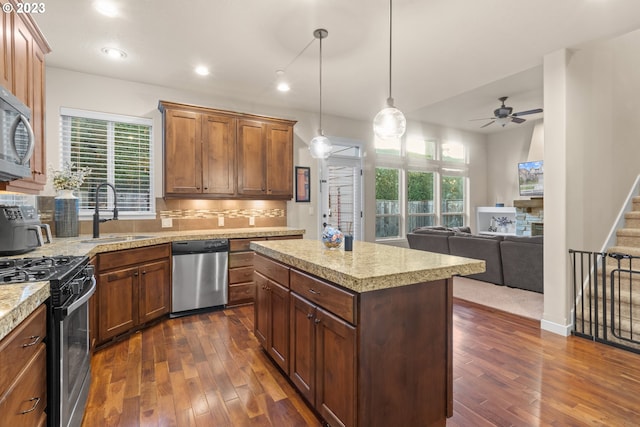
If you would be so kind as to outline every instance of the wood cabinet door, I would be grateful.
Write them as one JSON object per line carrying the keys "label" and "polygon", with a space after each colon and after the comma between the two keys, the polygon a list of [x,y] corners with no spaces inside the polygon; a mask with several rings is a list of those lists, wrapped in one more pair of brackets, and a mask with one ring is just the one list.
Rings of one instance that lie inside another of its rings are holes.
{"label": "wood cabinet door", "polygon": [[46,183],[46,159],[45,136],[45,67],[45,53],[33,42],[32,77],[33,90],[32,95],[32,101],[30,105],[32,112],[32,118],[31,122],[35,139],[35,145],[33,154],[30,163],[32,174],[32,180],[43,187]]}
{"label": "wood cabinet door", "polygon": [[202,193],[202,160],[201,115],[193,112],[167,109],[165,113],[165,138],[164,142],[165,194]]}
{"label": "wood cabinet door", "polygon": [[264,349],[268,349],[267,339],[269,327],[268,325],[269,321],[269,289],[268,291],[269,279],[258,272],[254,272],[254,276],[256,285],[256,294],[254,308],[254,334]]}
{"label": "wood cabinet door", "polygon": [[238,194],[245,195],[265,195],[267,190],[266,185],[267,148],[265,131],[266,125],[262,122],[254,120],[244,120],[238,120],[237,153],[238,157],[237,168],[237,174]]}
{"label": "wood cabinet door", "polygon": [[12,86],[12,53],[13,23],[14,13],[2,13],[0,16],[0,83],[6,90],[11,90]]}
{"label": "wood cabinet door", "polygon": [[356,328],[348,323],[324,310],[317,308],[316,313],[316,394],[315,407],[323,418],[331,425],[342,425],[346,427],[352,427],[356,425],[356,372],[357,367],[356,350]]}
{"label": "wood cabinet door", "polygon": [[99,334],[99,341],[103,342],[120,334],[128,331],[137,325],[138,313],[137,299],[138,271],[138,267],[133,267],[107,273],[103,273],[98,276]]}
{"label": "wood cabinet door", "polygon": [[310,303],[293,292],[290,292],[290,348],[291,352],[290,357],[290,364],[289,377],[302,395],[311,403],[315,403],[315,377],[316,373],[315,354],[315,316],[316,306]]}
{"label": "wood cabinet door", "polygon": [[31,100],[32,88],[31,83],[32,57],[32,37],[27,27],[20,18],[14,17],[14,38],[12,64],[12,93],[26,105],[31,105]]}
{"label": "wood cabinet door", "polygon": [[224,194],[231,195],[235,194],[235,162],[236,140],[236,119],[229,117],[204,114],[202,116],[203,162],[202,160],[203,186],[203,193],[214,194]]}
{"label": "wood cabinet door", "polygon": [[284,372],[289,373],[289,310],[289,289],[282,286],[275,281],[269,280],[269,311],[270,317],[269,322],[268,351],[274,360],[281,368]]}
{"label": "wood cabinet door", "polygon": [[146,264],[139,267],[139,292],[138,296],[139,310],[139,316],[138,320],[140,324],[157,318],[170,312],[170,263],[166,260]]}
{"label": "wood cabinet door", "polygon": [[290,199],[293,197],[293,130],[291,126],[269,124],[267,127],[267,165],[266,169],[267,179],[267,194],[274,196],[280,196]]}

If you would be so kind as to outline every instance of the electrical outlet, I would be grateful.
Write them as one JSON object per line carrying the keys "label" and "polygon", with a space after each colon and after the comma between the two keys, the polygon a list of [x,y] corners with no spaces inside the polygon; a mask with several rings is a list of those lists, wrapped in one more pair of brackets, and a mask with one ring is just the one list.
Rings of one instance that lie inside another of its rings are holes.
{"label": "electrical outlet", "polygon": [[255,226],[255,217],[251,216],[249,218],[249,225],[251,226]]}
{"label": "electrical outlet", "polygon": [[224,225],[224,216],[218,216],[218,225],[219,227],[223,227]]}
{"label": "electrical outlet", "polygon": [[162,218],[161,223],[162,228],[169,228],[173,226],[172,223],[172,218]]}

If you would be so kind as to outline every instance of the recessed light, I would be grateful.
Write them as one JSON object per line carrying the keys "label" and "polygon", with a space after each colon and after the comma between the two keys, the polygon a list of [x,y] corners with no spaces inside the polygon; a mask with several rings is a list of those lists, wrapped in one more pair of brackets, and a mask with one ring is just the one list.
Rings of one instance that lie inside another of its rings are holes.
{"label": "recessed light", "polygon": [[102,53],[113,59],[123,59],[127,57],[127,53],[122,50],[116,48],[110,47],[108,48],[106,47],[101,49]]}
{"label": "recessed light", "polygon": [[203,66],[198,66],[195,68],[195,72],[199,75],[204,76],[209,75],[210,72],[209,71],[207,67]]}
{"label": "recessed light", "polygon": [[94,2],[94,8],[101,14],[105,16],[111,17],[115,17],[119,14],[118,8],[115,3],[110,1],[102,0]]}

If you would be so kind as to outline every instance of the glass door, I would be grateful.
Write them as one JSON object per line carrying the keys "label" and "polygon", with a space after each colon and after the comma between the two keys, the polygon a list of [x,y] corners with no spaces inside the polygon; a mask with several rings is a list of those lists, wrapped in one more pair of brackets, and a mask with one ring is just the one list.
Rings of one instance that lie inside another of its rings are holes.
{"label": "glass door", "polygon": [[333,155],[323,163],[323,178],[321,182],[322,202],[322,215],[320,227],[322,229],[326,223],[338,228],[345,234],[352,234],[355,240],[362,240],[362,191],[361,158],[338,157]]}

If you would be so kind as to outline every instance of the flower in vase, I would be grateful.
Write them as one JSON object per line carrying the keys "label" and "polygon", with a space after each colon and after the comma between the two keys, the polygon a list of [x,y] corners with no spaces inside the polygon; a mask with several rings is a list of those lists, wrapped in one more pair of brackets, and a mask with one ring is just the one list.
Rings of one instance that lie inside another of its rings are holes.
{"label": "flower in vase", "polygon": [[505,227],[514,222],[507,217],[503,216],[504,217],[500,217],[496,218],[497,217],[492,217],[493,220],[501,227]]}
{"label": "flower in vase", "polygon": [[62,170],[51,170],[51,175],[53,179],[53,185],[56,190],[78,190],[85,180],[86,176],[90,174],[91,169],[87,167],[77,168],[74,171],[74,163],[66,162]]}

